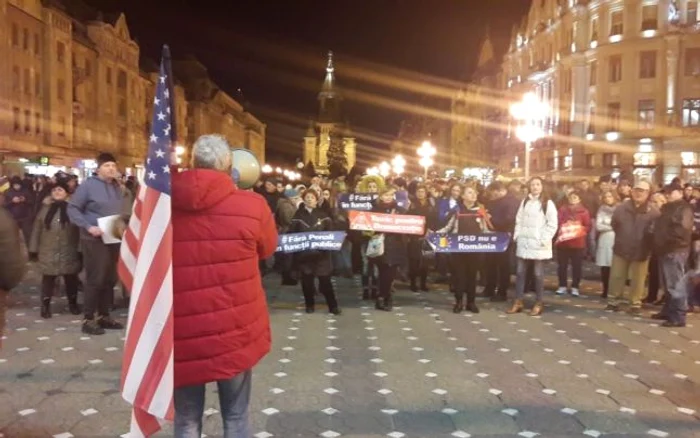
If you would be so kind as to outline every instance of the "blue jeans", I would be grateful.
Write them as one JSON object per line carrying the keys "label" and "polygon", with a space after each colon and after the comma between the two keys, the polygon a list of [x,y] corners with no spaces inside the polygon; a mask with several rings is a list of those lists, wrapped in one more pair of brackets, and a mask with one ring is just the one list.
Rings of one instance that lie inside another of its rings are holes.
{"label": "blue jeans", "polygon": [[527,278],[527,267],[530,262],[533,266],[534,276],[534,281],[537,301],[543,301],[544,279],[544,260],[528,260],[520,258],[517,258],[516,275],[516,299],[522,299],[524,296]]}
{"label": "blue jeans", "polygon": [[[228,380],[217,381],[218,392],[224,432],[222,438],[251,438],[251,430],[249,424],[248,412],[251,390],[252,370],[243,372]],[[202,417],[204,412],[205,396],[205,384],[176,388],[174,394],[175,419],[174,424],[174,438],[200,438],[202,434]]]}
{"label": "blue jeans", "polygon": [[688,257],[688,251],[677,251],[659,257],[659,264],[661,271],[663,284],[666,291],[669,295],[661,312],[670,321],[676,323],[685,323],[687,309],[689,288],[688,283],[688,279],[685,274],[685,270]]}

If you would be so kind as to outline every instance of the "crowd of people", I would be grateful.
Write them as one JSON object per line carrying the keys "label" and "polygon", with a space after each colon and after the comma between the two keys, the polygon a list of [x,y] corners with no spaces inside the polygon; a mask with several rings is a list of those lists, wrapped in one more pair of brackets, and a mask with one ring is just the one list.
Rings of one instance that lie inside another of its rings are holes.
{"label": "crowd of people", "polygon": [[[396,278],[406,279],[411,290],[428,290],[428,283],[446,283],[455,297],[453,311],[480,312],[476,302],[477,285],[482,284],[484,295],[494,301],[506,301],[511,284],[511,274],[515,274],[514,299],[507,313],[523,312],[525,292],[534,291],[536,299],[529,313],[535,317],[543,312],[544,274],[546,265],[552,259],[557,265],[558,286],[554,294],[579,296],[584,262],[590,260],[600,267],[600,295],[607,300],[610,311],[624,310],[634,315],[641,315],[643,303],[663,306],[652,318],[663,320],[665,326],[684,327],[686,312],[700,310],[700,293],[697,288],[696,261],[700,236],[700,192],[677,178],[663,187],[644,180],[601,178],[595,183],[583,179],[574,184],[559,184],[536,177],[525,183],[517,180],[493,182],[485,187],[478,181],[432,177],[426,181],[401,177],[361,176],[350,182],[344,174],[332,179],[322,175],[313,176],[307,184],[290,185],[273,175],[262,179],[256,188],[274,212],[280,234],[314,230],[341,230],[349,233],[341,250],[336,252],[309,251],[298,254],[276,254],[273,268],[280,272],[283,285],[294,285],[300,280],[307,312],[314,312],[315,278],[331,312],[340,313],[330,277],[361,274],[364,300],[374,300],[377,309],[391,311]],[[512,234],[511,245],[503,253],[434,253],[423,236],[385,234],[384,255],[375,259],[366,255],[373,232],[351,230],[347,213],[339,199],[350,193],[376,193],[373,212],[416,215],[426,217],[426,231],[441,234],[477,234],[495,231]]]}
{"label": "crowd of people", "polygon": [[[684,327],[687,312],[699,310],[697,259],[700,237],[700,193],[678,180],[659,188],[648,181],[602,178],[595,185],[584,179],[572,186],[535,177],[527,181],[495,181],[486,186],[475,180],[365,176],[356,177],[315,175],[296,187],[274,176],[264,177],[252,191],[238,189],[233,181],[230,147],[223,137],[205,134],[193,146],[190,170],[172,173],[174,376],[175,436],[185,438],[201,436],[205,383],[217,381],[225,436],[249,436],[248,413],[252,368],[270,351],[271,333],[262,276],[278,272],[284,287],[301,287],[307,313],[314,313],[317,291],[323,295],[330,314],[341,314],[332,276],[361,277],[362,300],[373,301],[377,310],[391,312],[400,279],[413,291],[428,291],[436,284],[445,284],[454,294],[453,312],[478,312],[477,289],[496,303],[514,299],[505,311],[511,315],[525,310],[524,295],[531,290],[536,295],[528,314],[536,316],[543,312],[545,264],[555,260],[559,282],[555,294],[579,296],[584,260],[594,261],[600,268],[600,295],[608,301],[606,309],[640,315],[643,303],[664,306],[651,316],[669,327]],[[7,293],[21,282],[27,270],[27,257],[35,262],[41,276],[41,317],[52,318],[51,299],[62,276],[70,314],[84,314],[82,332],[95,336],[124,326],[110,317],[114,302],[119,244],[106,244],[97,219],[117,215],[127,222],[137,191],[137,181],[121,178],[115,157],[105,152],[97,157],[97,173],[80,184],[74,176],[60,173],[51,178],[35,177],[0,179],[0,323],[4,325]],[[371,198],[370,210],[376,213],[424,217],[424,235],[352,230],[346,198],[353,194]],[[436,251],[428,236],[483,235],[494,232],[508,234],[507,250],[493,253]],[[347,234],[338,251],[308,250],[292,253],[276,252],[279,234],[343,231]],[[515,277],[514,290],[510,295],[512,273]],[[86,271],[84,286],[78,274]]]}

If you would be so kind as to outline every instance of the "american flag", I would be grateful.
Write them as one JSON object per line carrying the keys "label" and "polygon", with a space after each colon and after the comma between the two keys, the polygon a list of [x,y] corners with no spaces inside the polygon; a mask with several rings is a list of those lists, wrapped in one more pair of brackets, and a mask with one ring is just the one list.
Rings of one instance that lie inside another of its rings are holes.
{"label": "american flag", "polygon": [[173,312],[171,193],[170,160],[172,147],[169,51],[166,45],[163,52],[154,101],[154,110],[144,177],[121,248],[119,267],[120,278],[131,293],[129,315],[122,368],[122,397],[133,406],[129,438],[148,437],[157,432],[165,421],[172,421],[174,415],[173,398],[174,385],[173,368]]}

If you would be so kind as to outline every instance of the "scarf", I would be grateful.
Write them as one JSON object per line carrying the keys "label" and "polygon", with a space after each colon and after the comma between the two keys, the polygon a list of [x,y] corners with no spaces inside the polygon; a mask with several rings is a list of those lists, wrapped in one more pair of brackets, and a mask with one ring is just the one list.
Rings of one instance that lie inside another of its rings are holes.
{"label": "scarf", "polygon": [[51,203],[51,204],[45,218],[44,222],[47,230],[50,229],[53,219],[57,211],[60,211],[60,215],[59,219],[62,228],[65,228],[66,223],[68,223],[67,208],[67,201],[55,201]]}

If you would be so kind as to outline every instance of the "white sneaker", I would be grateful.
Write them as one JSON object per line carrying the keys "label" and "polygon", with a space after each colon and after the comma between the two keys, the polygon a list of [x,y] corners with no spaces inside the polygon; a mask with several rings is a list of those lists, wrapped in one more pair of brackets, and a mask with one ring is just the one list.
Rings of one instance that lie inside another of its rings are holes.
{"label": "white sneaker", "polygon": [[555,293],[557,294],[555,295],[565,295],[567,292],[567,288],[565,287],[561,287],[557,289]]}
{"label": "white sneaker", "polygon": [[571,291],[571,295],[577,297],[581,296],[580,295],[579,289],[575,288],[572,288]]}

